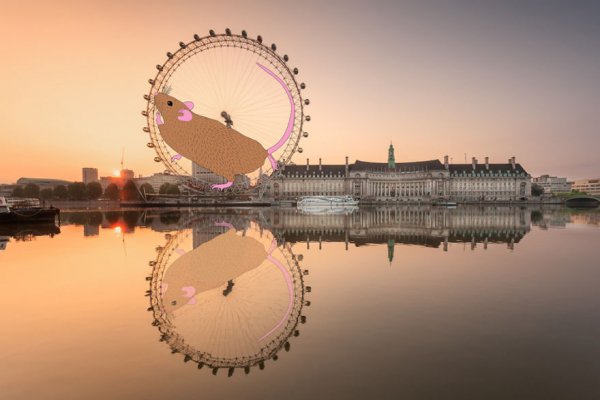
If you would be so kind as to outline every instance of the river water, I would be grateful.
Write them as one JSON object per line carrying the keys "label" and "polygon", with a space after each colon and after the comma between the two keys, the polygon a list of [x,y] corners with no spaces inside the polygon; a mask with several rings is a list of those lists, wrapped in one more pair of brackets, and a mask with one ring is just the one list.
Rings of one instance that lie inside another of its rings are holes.
{"label": "river water", "polygon": [[600,212],[560,208],[542,209],[466,206],[453,209],[416,207],[366,208],[346,214],[304,215],[293,209],[137,210],[103,212],[63,212],[60,230],[44,227],[1,227],[0,236],[0,303],[3,307],[0,335],[0,399],[368,399],[600,399]]}

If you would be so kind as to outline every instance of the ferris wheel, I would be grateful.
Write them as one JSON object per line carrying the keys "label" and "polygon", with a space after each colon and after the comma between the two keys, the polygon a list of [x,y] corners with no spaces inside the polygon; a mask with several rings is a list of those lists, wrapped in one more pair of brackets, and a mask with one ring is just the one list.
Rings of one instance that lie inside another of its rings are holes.
{"label": "ferris wheel", "polygon": [[[304,276],[309,272],[301,270],[299,263],[303,257],[294,255],[289,244],[279,245],[272,233],[255,222],[235,215],[205,217],[187,224],[186,228],[165,236],[166,244],[157,248],[157,258],[151,262],[152,274],[147,278],[150,282],[150,306],[153,316],[153,325],[157,327],[161,335],[161,341],[168,344],[172,352],[182,354],[185,362],[194,361],[201,368],[206,365],[216,374],[219,369],[226,369],[231,377],[236,369],[243,369],[247,374],[253,366],[263,369],[267,360],[277,360],[281,351],[289,351],[291,337],[299,335],[298,325],[307,321],[301,310],[310,304],[305,295],[312,290],[304,284]],[[236,251],[222,252],[230,247]]]}
{"label": "ferris wheel", "polygon": [[[233,188],[250,189],[265,183],[271,174],[289,162],[296,151],[302,153],[299,143],[302,137],[309,137],[302,125],[311,118],[304,114],[304,108],[311,103],[301,95],[307,84],[297,82],[298,68],[289,66],[290,59],[287,55],[278,55],[276,44],[266,45],[260,35],[252,39],[244,30],[238,35],[227,29],[222,35],[211,30],[205,38],[195,34],[191,42],[180,42],[178,50],[168,53],[165,63],[156,65],[157,75],[149,80],[150,88],[144,99],[148,102],[142,114],[148,122],[143,130],[149,134],[150,140],[146,145],[156,151],[155,162],[164,164],[166,173],[180,176],[191,189],[204,189],[210,186],[217,189]],[[223,177],[223,183],[210,185],[208,177]]]}

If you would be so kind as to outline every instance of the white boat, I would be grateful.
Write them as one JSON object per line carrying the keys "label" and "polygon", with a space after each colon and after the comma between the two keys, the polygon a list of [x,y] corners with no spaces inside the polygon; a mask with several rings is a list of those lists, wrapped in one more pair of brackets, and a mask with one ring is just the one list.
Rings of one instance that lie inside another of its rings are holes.
{"label": "white boat", "polygon": [[333,208],[354,207],[358,205],[358,200],[354,200],[351,196],[305,196],[299,198],[297,204],[298,208],[308,209],[311,208]]}

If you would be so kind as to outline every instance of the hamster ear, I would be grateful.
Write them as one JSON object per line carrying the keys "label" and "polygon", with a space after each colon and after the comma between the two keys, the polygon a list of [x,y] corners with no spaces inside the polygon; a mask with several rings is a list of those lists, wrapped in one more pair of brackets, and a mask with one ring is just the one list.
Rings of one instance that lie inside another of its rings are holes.
{"label": "hamster ear", "polygon": [[192,110],[194,107],[194,103],[190,101],[186,101],[185,103],[184,101],[184,105],[186,105],[186,108],[187,106],[189,110]]}

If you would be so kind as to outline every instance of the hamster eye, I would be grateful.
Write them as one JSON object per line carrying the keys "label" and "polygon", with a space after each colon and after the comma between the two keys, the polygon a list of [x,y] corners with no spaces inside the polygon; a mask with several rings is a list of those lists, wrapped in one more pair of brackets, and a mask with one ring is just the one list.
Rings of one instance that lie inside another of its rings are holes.
{"label": "hamster eye", "polygon": [[168,101],[167,104],[168,106],[172,106],[173,104],[173,102],[172,101]]}

